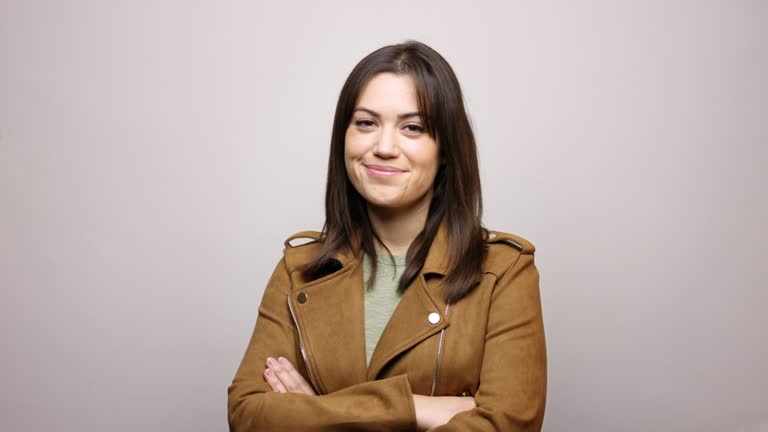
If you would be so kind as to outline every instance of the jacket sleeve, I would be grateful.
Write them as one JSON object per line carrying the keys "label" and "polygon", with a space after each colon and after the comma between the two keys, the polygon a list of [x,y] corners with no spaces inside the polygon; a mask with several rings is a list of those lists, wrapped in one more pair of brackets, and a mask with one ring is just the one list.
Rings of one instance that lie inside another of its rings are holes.
{"label": "jacket sleeve", "polygon": [[274,393],[263,378],[267,357],[285,356],[307,378],[302,359],[298,353],[298,341],[288,307],[287,298],[290,291],[290,279],[283,257],[278,264],[265,288],[254,330],[242,361],[228,390],[228,417],[230,431],[370,431],[415,430],[416,420],[411,388],[407,375],[401,375],[381,380],[357,384],[332,393],[318,396],[290,393]]}
{"label": "jacket sleeve", "polygon": [[456,415],[446,424],[430,430],[436,432],[463,431],[484,431],[527,432],[540,431],[543,421],[546,398],[546,351],[539,288],[539,274],[534,262],[533,253],[523,253],[499,279],[494,289],[489,312],[484,353],[480,376],[480,383],[475,395],[476,408]]}

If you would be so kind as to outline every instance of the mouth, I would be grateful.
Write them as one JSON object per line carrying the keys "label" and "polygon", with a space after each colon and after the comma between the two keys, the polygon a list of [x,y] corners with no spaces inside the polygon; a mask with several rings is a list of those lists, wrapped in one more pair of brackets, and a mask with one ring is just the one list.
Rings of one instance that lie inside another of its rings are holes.
{"label": "mouth", "polygon": [[406,171],[395,167],[388,166],[374,165],[366,165],[364,164],[369,174],[378,177],[391,177],[396,176]]}

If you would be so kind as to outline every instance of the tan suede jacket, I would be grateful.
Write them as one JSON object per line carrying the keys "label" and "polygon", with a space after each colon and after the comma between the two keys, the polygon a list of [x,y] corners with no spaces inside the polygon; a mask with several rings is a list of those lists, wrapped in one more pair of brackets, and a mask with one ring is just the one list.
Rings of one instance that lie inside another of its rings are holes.
{"label": "tan suede jacket", "polygon": [[[445,226],[440,227],[420,274],[407,289],[383,333],[367,368],[365,353],[361,256],[338,255],[343,267],[334,273],[313,281],[305,281],[298,269],[314,257],[321,233],[301,232],[285,241],[286,248],[265,289],[251,340],[229,390],[228,411],[230,431],[415,431],[416,420],[412,394],[443,396],[472,395],[478,407],[454,416],[450,422],[433,431],[540,431],[543,420],[546,397],[546,351],[539,290],[539,275],[534,263],[534,245],[512,234],[490,231],[480,285],[451,307],[446,305],[437,283],[446,274],[447,242]],[[282,356],[293,362],[319,396],[272,392],[263,375],[267,357]],[[290,241],[305,236],[316,241],[292,248]]]}

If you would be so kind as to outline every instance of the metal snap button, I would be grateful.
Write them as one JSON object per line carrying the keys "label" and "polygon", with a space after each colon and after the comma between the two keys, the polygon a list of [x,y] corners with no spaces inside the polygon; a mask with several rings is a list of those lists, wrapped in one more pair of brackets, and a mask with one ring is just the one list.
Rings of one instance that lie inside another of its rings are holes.
{"label": "metal snap button", "polygon": [[307,300],[308,297],[306,293],[304,292],[300,292],[297,297],[297,299],[300,304],[304,304]]}
{"label": "metal snap button", "polygon": [[437,324],[440,320],[440,316],[438,313],[434,312],[433,312],[428,315],[428,321],[432,324]]}
{"label": "metal snap button", "polygon": [[467,391],[465,390],[466,391],[462,391],[458,396],[463,397],[467,397],[472,395]]}

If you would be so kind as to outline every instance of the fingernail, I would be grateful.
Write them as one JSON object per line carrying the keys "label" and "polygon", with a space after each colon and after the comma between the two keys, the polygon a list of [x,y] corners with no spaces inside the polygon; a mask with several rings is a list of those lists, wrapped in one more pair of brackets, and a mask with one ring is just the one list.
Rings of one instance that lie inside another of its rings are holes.
{"label": "fingernail", "polygon": [[265,374],[271,377],[272,375],[273,377],[273,373],[271,369],[266,369]]}
{"label": "fingernail", "polygon": [[288,365],[289,364],[288,360],[283,357],[279,357],[278,361],[282,364],[284,365]]}
{"label": "fingernail", "polygon": [[267,360],[267,364],[271,367],[276,365],[276,362],[274,358],[270,357],[268,357]]}

